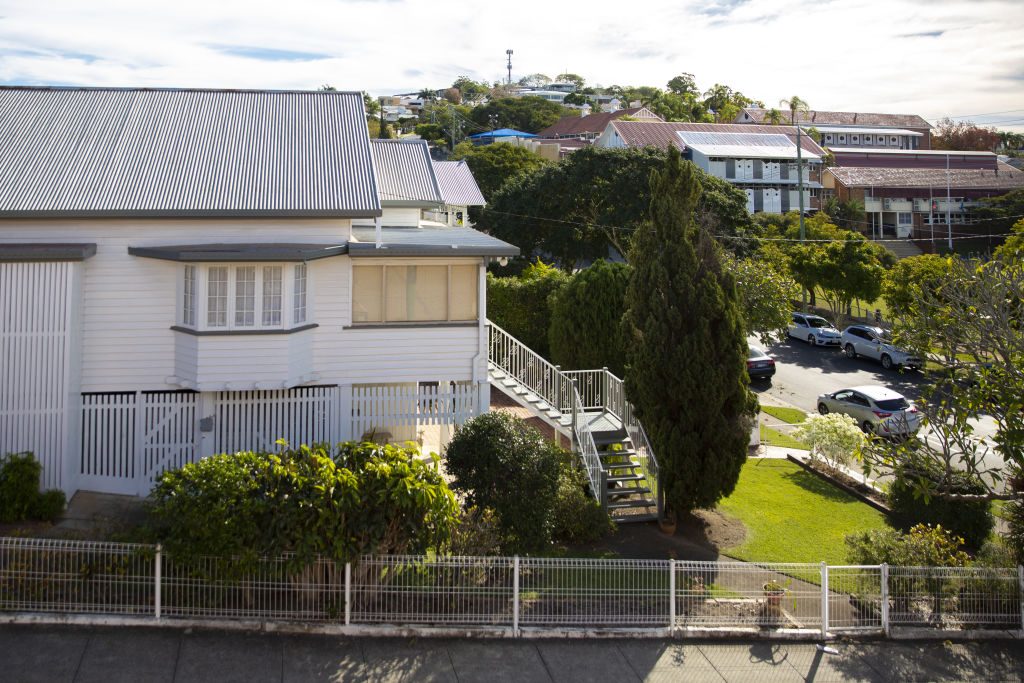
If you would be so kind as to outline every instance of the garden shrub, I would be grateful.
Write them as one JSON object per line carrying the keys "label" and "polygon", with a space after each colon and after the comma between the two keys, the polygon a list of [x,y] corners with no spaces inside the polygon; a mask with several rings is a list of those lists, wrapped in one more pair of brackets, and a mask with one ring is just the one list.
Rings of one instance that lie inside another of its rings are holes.
{"label": "garden shrub", "polygon": [[986,487],[977,477],[964,472],[955,471],[947,474],[939,464],[920,457],[911,457],[901,463],[894,473],[895,477],[890,485],[887,495],[891,509],[902,518],[907,527],[922,523],[941,526],[964,539],[966,545],[977,550],[987,540],[993,528],[994,522],[989,501],[969,501],[945,499],[935,494],[925,495],[921,489],[933,491],[941,482],[947,484],[951,493],[966,494],[986,494]]}
{"label": "garden shrub", "polygon": [[448,542],[459,507],[438,471],[436,458],[432,466],[417,459],[418,450],[350,441],[334,448],[324,443],[273,454],[246,452],[213,456],[162,474],[150,497],[151,534],[164,545],[171,557],[188,562],[204,555],[237,558],[228,567],[239,574],[251,569],[258,557],[279,557],[289,552],[288,571],[299,571],[321,556],[341,562],[357,561],[360,554],[422,553]]}
{"label": "garden shrub", "polygon": [[584,471],[575,463],[562,463],[558,484],[558,488],[552,508],[552,534],[555,539],[571,544],[585,543],[597,540],[606,534],[612,528],[613,524],[608,514],[588,491],[589,486]]}
{"label": "garden shrub", "polygon": [[465,495],[466,505],[493,509],[502,535],[502,552],[513,553],[538,551],[551,543],[552,535],[551,512],[559,485],[558,478],[563,451],[521,420],[506,413],[490,412],[474,418],[456,431],[444,454],[445,468],[452,480],[452,489]]}
{"label": "garden shrub", "polygon": [[472,507],[459,513],[457,522],[454,526],[451,538],[447,548],[450,554],[456,556],[487,556],[499,554],[501,549],[501,533],[496,516],[491,509]]}
{"label": "garden shrub", "polygon": [[886,563],[891,565],[949,567],[965,566],[970,558],[962,549],[963,539],[940,526],[918,524],[905,533],[893,529],[865,531],[845,536],[851,563],[872,565]]}
{"label": "garden shrub", "polygon": [[861,450],[868,442],[867,437],[860,429],[855,419],[847,415],[838,413],[831,413],[824,415],[808,413],[804,425],[793,431],[793,438],[806,444],[812,448],[810,452],[812,460],[823,460],[826,465],[833,469],[850,464],[852,460],[862,460]]}
{"label": "garden shrub", "polygon": [[554,267],[538,261],[529,266],[517,277],[496,277],[489,273],[487,277],[487,313],[489,319],[543,358],[551,358],[549,347],[549,330],[552,320],[552,306],[551,295],[561,289],[569,280],[568,274]]}
{"label": "garden shrub", "polygon": [[42,466],[34,457],[33,453],[27,451],[20,453],[7,455],[0,459],[0,522],[11,522],[29,519],[53,520],[63,511],[66,500],[65,494],[61,490],[53,489],[41,493],[39,489]]}

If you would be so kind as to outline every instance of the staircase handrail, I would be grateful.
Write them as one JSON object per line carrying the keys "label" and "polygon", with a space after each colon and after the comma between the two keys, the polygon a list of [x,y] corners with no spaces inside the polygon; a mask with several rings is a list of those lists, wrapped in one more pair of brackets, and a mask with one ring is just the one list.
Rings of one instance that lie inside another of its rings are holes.
{"label": "staircase handrail", "polygon": [[582,459],[587,478],[595,497],[603,507],[605,503],[604,493],[606,489],[606,484],[602,477],[603,470],[594,437],[577,387],[573,386],[571,391],[573,395],[573,420],[574,448]]}

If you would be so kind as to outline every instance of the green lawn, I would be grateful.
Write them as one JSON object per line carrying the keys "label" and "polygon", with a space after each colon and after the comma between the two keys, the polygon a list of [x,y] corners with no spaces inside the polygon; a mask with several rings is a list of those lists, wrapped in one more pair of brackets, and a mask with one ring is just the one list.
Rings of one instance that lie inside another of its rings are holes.
{"label": "green lawn", "polygon": [[[762,443],[785,448],[804,450],[809,450],[807,445],[788,436],[791,430],[785,432],[762,424],[760,428],[760,436]],[[762,406],[761,411],[789,424],[798,424],[804,422],[806,418],[806,414],[798,409],[773,406]]]}
{"label": "green lawn", "polygon": [[888,524],[884,515],[787,460],[751,459],[743,467],[738,484],[733,494],[719,503],[717,509],[724,514],[742,521],[748,531],[743,545],[721,549],[728,555],[746,561],[782,562],[816,562],[842,563],[847,561],[844,535],[858,531],[887,528]]}

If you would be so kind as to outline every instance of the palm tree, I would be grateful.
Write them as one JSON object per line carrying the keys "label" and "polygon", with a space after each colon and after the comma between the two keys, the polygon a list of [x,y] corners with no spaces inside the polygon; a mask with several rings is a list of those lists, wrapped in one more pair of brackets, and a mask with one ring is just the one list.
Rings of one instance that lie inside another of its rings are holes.
{"label": "palm tree", "polygon": [[783,119],[783,115],[777,108],[771,108],[766,114],[764,118],[768,122],[773,125],[778,125]]}
{"label": "palm tree", "polygon": [[795,125],[795,118],[798,113],[805,115],[809,114],[809,107],[808,103],[798,96],[794,95],[789,99],[780,100],[780,105],[782,105],[789,109],[791,113],[791,125]]}

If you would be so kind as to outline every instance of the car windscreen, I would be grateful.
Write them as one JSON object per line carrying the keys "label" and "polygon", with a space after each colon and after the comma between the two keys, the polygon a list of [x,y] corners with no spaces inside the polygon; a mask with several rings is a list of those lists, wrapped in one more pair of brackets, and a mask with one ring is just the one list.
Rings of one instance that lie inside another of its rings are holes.
{"label": "car windscreen", "polygon": [[888,411],[895,411],[904,410],[909,407],[909,402],[903,397],[896,399],[889,399],[876,401],[876,404],[880,409]]}
{"label": "car windscreen", "polygon": [[807,321],[810,327],[819,328],[824,328],[831,327],[830,323],[826,320],[822,318],[808,318]]}

